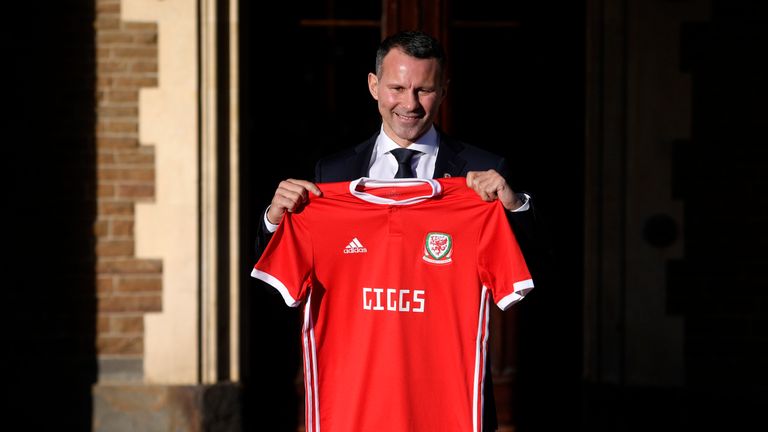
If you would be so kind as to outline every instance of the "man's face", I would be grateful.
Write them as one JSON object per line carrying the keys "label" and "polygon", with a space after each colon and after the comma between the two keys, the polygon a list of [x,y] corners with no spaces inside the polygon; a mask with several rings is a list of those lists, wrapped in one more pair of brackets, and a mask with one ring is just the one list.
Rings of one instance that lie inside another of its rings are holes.
{"label": "man's face", "polygon": [[412,58],[395,47],[384,57],[380,78],[371,72],[368,77],[369,90],[378,103],[378,108],[382,118],[384,131],[393,141],[402,146],[410,145],[430,129],[447,89],[442,83],[440,66],[437,60]]}

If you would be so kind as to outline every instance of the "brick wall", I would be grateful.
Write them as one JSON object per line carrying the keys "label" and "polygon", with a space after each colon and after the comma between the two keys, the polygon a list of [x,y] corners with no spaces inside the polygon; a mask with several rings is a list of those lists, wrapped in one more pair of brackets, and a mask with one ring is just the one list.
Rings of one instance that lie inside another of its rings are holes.
{"label": "brick wall", "polygon": [[130,371],[113,370],[102,365],[108,363],[126,365],[126,360],[135,360],[134,365],[139,364],[143,353],[143,313],[161,310],[161,280],[162,264],[160,260],[144,259],[135,257],[135,237],[134,233],[135,203],[153,201],[155,184],[154,147],[140,144],[138,137],[138,98],[140,88],[157,86],[157,26],[153,23],[121,22],[119,0],[97,0],[95,21],[96,51],[96,138],[97,160],[97,213],[94,228],[96,239],[97,316],[96,331],[97,353],[102,364],[101,379],[109,379],[110,374],[130,375]]}

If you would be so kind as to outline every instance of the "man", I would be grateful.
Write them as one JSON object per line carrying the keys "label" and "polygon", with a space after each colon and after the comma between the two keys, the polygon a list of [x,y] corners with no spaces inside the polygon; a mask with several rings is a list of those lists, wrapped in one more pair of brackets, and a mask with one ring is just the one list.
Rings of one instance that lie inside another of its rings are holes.
{"label": "man", "polygon": [[[447,94],[448,80],[444,72],[445,57],[442,48],[434,38],[421,32],[401,32],[382,41],[377,53],[376,72],[368,75],[368,89],[377,103],[382,119],[382,128],[373,137],[357,146],[319,161],[316,166],[316,182],[349,181],[359,177],[392,178],[397,171],[397,162],[390,150],[400,147],[418,151],[411,160],[416,176],[430,178],[456,176],[466,176],[468,185],[487,202],[498,198],[510,213],[510,218],[517,234],[531,226],[533,215],[527,195],[517,194],[510,188],[506,179],[509,173],[507,163],[503,158],[450,138],[435,128],[434,121],[440,106]],[[304,180],[288,179],[280,183],[265,215],[259,234],[259,250],[263,249],[285,213],[294,211],[306,202],[308,192],[319,195],[320,191],[314,183]]]}
{"label": "man", "polygon": [[[376,71],[368,75],[368,89],[377,102],[382,121],[381,129],[371,138],[355,147],[322,159],[316,165],[315,181],[319,183],[349,181],[362,177],[380,178],[407,177],[431,178],[464,176],[469,186],[485,201],[499,200],[507,211],[507,216],[522,245],[533,235],[534,218],[529,195],[514,193],[506,179],[509,175],[508,166],[504,158],[451,138],[436,128],[434,122],[440,106],[447,94],[448,82],[445,71],[445,56],[441,46],[433,37],[421,32],[401,32],[384,39],[377,52]],[[286,213],[297,211],[307,200],[310,194],[320,195],[321,191],[314,183],[306,180],[288,179],[280,183],[263,218],[258,235],[257,250],[262,251]],[[496,430],[495,409],[489,373],[486,379],[486,390],[485,430]],[[403,160],[399,153],[406,153]]]}

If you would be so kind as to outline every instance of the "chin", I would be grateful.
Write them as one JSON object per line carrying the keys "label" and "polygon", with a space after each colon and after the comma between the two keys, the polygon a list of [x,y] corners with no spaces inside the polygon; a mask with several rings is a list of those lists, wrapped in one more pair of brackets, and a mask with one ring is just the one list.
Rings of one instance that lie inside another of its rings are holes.
{"label": "chin", "polygon": [[426,133],[426,129],[409,128],[405,129],[401,128],[396,131],[397,136],[402,139],[411,142],[413,142]]}

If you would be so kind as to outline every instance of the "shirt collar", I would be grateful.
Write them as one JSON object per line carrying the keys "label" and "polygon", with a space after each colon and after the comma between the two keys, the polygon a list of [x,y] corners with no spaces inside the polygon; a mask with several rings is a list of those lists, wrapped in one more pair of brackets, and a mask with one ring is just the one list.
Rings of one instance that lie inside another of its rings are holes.
{"label": "shirt collar", "polygon": [[[437,132],[434,126],[431,126],[429,130],[416,141],[407,147],[409,149],[418,151],[427,154],[433,154],[436,152],[438,145],[438,137]],[[392,149],[402,148],[385,134],[382,124],[380,133],[376,140],[376,155],[377,157],[390,152]]]}

